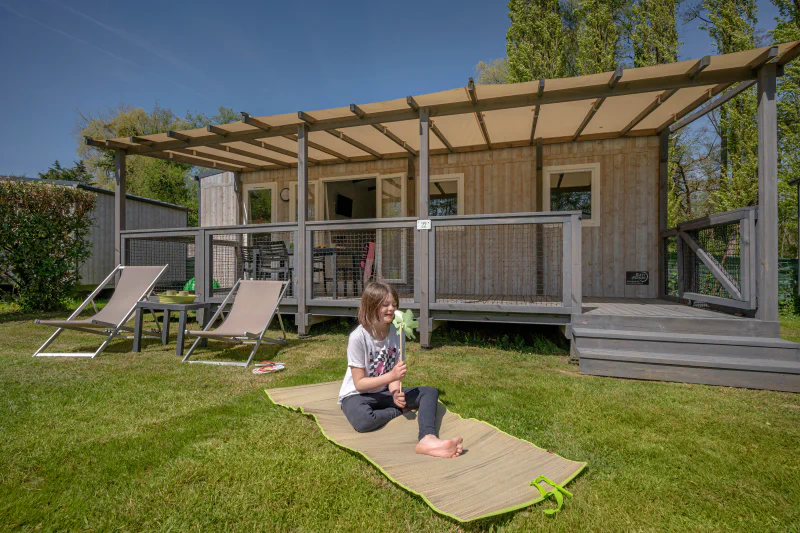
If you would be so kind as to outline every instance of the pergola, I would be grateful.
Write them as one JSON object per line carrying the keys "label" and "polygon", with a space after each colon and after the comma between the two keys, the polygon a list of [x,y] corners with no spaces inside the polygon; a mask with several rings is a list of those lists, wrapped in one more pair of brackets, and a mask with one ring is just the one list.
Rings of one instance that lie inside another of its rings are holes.
{"label": "pergola", "polygon": [[[204,128],[106,140],[85,139],[89,146],[116,151],[116,260],[120,260],[120,231],[124,230],[125,155],[140,155],[238,173],[298,167],[298,249],[305,249],[309,166],[394,158],[419,158],[419,219],[428,219],[430,155],[535,145],[540,152],[543,144],[658,135],[662,140],[662,158],[660,174],[661,230],[666,230],[667,150],[669,134],[691,123],[753,85],[758,85],[759,165],[759,206],[758,243],[762,296],[759,312],[763,320],[776,320],[777,309],[777,135],[776,80],[785,65],[800,53],[800,41],[735,53],[642,68],[622,69],[593,75],[502,85],[475,85],[471,79],[466,87],[382,102],[270,116],[253,116],[244,112],[240,122]],[[421,293],[427,302],[427,263],[421,263]],[[298,313],[304,313],[304,287],[299,284]],[[302,261],[297,266],[297,279],[305,279]],[[422,249],[426,249],[426,234],[422,234]]]}

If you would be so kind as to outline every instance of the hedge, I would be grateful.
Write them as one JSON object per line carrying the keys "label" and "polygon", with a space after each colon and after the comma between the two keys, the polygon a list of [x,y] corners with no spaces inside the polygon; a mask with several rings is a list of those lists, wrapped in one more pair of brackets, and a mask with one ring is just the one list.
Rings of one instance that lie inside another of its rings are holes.
{"label": "hedge", "polygon": [[96,197],[93,193],[75,188],[31,182],[0,180],[0,281],[12,285],[14,298],[24,311],[41,311],[61,308],[80,279],[79,266],[91,256],[91,244],[88,239]]}

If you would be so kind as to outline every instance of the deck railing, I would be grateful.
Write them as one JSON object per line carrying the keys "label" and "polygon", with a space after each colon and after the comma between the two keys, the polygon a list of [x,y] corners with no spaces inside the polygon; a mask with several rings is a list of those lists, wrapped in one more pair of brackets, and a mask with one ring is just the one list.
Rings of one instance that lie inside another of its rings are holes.
{"label": "deck railing", "polygon": [[[122,236],[122,260],[124,265],[170,265],[157,290],[194,290],[199,301],[220,302],[238,279],[277,279],[291,282],[283,303],[296,305],[298,290],[297,261],[305,261],[305,303],[310,312],[355,306],[368,280],[382,280],[396,287],[401,307],[425,310],[563,314],[581,314],[581,227],[580,214],[572,212],[432,217],[430,229],[418,229],[418,220],[412,217],[368,220],[306,222],[306,253],[295,250],[298,228],[296,223],[267,224],[181,229],[123,231]],[[427,293],[421,289],[422,263],[428,261]],[[421,231],[429,231],[428,249],[422,250]]]}
{"label": "deck railing", "polygon": [[709,303],[737,309],[752,310],[757,309],[756,227],[758,211],[756,207],[747,207],[688,221],[662,233],[663,245],[664,276],[662,289],[665,296],[669,298]]}

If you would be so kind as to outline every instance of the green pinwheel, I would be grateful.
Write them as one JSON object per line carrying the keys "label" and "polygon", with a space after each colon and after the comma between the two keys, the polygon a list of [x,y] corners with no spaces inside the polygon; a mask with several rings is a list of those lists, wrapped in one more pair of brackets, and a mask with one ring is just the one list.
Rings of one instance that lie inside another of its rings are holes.
{"label": "green pinwheel", "polygon": [[412,310],[408,310],[404,313],[396,309],[393,323],[397,330],[399,336],[402,330],[405,332],[406,336],[415,340],[415,336],[413,330],[418,328],[419,324],[414,318]]}

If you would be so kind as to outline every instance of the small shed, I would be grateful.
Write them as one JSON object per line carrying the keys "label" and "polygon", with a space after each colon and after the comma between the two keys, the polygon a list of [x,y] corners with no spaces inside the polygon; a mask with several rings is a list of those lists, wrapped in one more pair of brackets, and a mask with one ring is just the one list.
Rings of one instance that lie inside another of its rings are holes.
{"label": "small shed", "polygon": [[[92,244],[92,255],[81,267],[81,286],[95,286],[103,281],[114,268],[114,215],[115,211],[114,200],[114,191],[73,181],[40,179],[9,176],[3,179],[9,179],[79,188],[96,194],[97,200],[93,215],[94,221],[89,238]],[[132,229],[182,228],[188,225],[188,208],[182,206],[128,194],[126,198],[126,227]]]}

